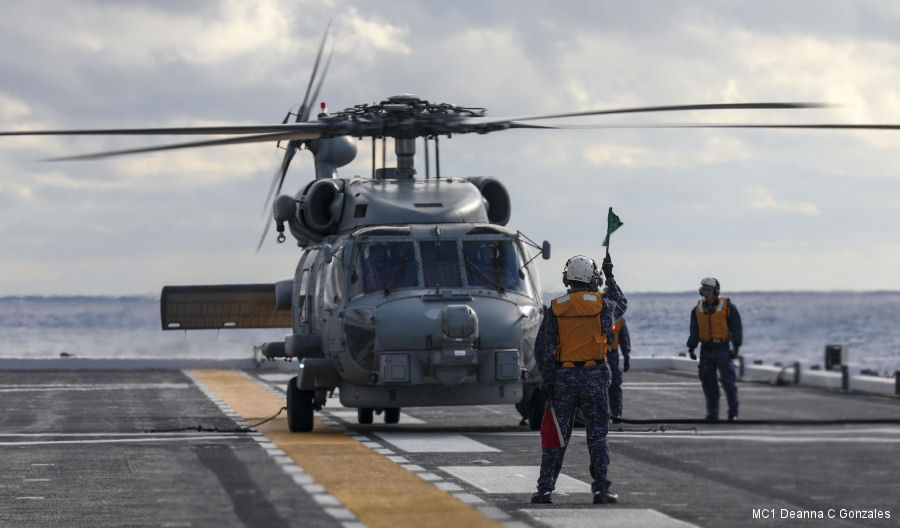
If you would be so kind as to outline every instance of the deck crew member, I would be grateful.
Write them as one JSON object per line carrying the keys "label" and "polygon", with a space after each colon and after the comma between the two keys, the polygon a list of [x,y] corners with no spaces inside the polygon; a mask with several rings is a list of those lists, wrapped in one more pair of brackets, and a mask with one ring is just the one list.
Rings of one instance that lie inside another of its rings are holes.
{"label": "deck crew member", "polygon": [[[720,285],[716,278],[702,278],[699,292],[702,298],[691,312],[690,321],[690,333],[687,345],[691,359],[697,359],[694,349],[700,344],[699,376],[706,400],[706,420],[717,421],[719,414],[719,393],[717,379],[717,370],[728,404],[728,420],[734,420],[738,415],[738,400],[735,369],[732,360],[737,357],[742,343],[742,327],[741,318],[737,308],[727,297],[719,297]],[[729,349],[729,343],[734,347]]]}
{"label": "deck crew member", "polygon": [[611,375],[606,357],[608,348],[607,335],[611,333],[614,322],[622,316],[627,306],[625,297],[613,278],[611,259],[607,255],[602,267],[608,286],[604,297],[598,292],[602,279],[594,260],[578,254],[568,260],[563,271],[563,282],[569,289],[567,294],[552,301],[550,308],[546,310],[535,344],[535,354],[544,382],[543,389],[556,414],[563,439],[563,446],[543,449],[537,491],[531,498],[531,503],[549,503],[561,468],[573,425],[575,408],[581,407],[585,420],[594,503],[617,502],[617,496],[609,491],[610,481],[606,478],[609,459],[606,437],[609,425],[609,410],[608,393]]}
{"label": "deck crew member", "polygon": [[[611,381],[609,389],[609,402],[611,418],[616,421],[621,418],[623,411],[622,384],[623,380],[623,371],[628,372],[630,368],[630,336],[624,318],[619,318],[613,326],[613,339],[608,350],[607,359],[611,372]],[[620,349],[622,358],[622,370],[619,369]]]}

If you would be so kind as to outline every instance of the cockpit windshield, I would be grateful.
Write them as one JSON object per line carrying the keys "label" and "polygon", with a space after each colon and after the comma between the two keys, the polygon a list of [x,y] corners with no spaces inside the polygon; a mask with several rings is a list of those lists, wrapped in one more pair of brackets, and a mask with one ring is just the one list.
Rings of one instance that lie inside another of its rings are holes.
{"label": "cockpit windshield", "polygon": [[358,253],[354,276],[363,293],[389,290],[400,288],[418,286],[417,269],[412,242],[396,241],[380,241],[363,244]]}
{"label": "cockpit windshield", "polygon": [[426,287],[460,287],[462,283],[459,267],[459,255],[456,239],[447,241],[420,241],[420,250],[422,258],[423,275]]}
{"label": "cockpit windshield", "polygon": [[529,296],[534,295],[528,269],[524,267],[524,261],[520,245],[516,239],[481,235],[473,239],[428,239],[416,241],[390,240],[371,240],[361,241],[355,250],[350,276],[348,298],[375,292],[389,292],[404,288],[460,288],[465,287],[517,293]]}
{"label": "cockpit windshield", "polygon": [[516,245],[513,240],[470,240],[463,242],[463,249],[469,285],[526,293],[530,296],[530,290],[525,274],[522,270],[523,262]]}

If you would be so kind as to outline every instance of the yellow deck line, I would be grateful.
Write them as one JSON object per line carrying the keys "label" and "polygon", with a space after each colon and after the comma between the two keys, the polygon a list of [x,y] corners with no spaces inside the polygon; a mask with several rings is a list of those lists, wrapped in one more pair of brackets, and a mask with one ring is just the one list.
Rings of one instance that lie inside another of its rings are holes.
{"label": "yellow deck line", "polygon": [[[373,528],[387,527],[498,527],[502,525],[487,518],[483,513],[363,445],[358,441],[316,420],[313,431],[306,433],[291,433],[288,429],[286,417],[282,416],[260,426],[258,430],[283,451],[364,523]],[[237,372],[228,370],[190,370],[193,375],[221,398],[244,419],[251,423],[262,420],[274,414],[284,405],[284,400]]]}

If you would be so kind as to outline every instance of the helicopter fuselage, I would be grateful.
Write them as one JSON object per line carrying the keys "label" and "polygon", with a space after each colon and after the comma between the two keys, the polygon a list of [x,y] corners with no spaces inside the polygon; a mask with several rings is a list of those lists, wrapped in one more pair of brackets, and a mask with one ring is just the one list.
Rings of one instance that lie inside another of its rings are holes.
{"label": "helicopter fuselage", "polygon": [[[284,347],[288,355],[304,356],[299,361],[298,389],[317,390],[339,388],[342,405],[375,408],[502,403],[519,403],[523,397],[523,383],[538,383],[532,346],[543,313],[538,279],[533,268],[526,265],[525,245],[518,234],[496,225],[469,223],[444,223],[369,227],[333,237],[306,249],[296,269],[292,320],[294,333]],[[311,350],[291,349],[294,343],[317,343],[320,347],[320,355]]]}

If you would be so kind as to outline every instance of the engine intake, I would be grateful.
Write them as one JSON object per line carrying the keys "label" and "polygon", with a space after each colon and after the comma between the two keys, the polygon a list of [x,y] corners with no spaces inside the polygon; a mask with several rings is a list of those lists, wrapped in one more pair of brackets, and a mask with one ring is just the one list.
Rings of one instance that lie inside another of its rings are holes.
{"label": "engine intake", "polygon": [[307,226],[314,231],[321,234],[332,234],[341,219],[344,197],[339,181],[328,179],[322,179],[312,183],[305,195],[302,205],[303,217]]}
{"label": "engine intake", "polygon": [[511,211],[511,205],[508,193],[504,186],[499,180],[489,177],[473,177],[467,179],[478,188],[481,193],[486,206],[489,222],[499,225],[506,225],[510,219]]}

